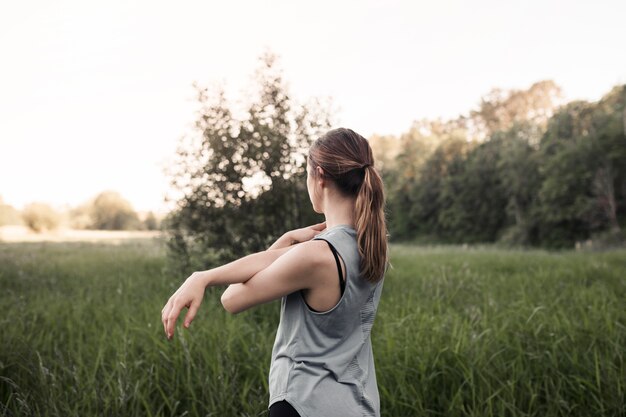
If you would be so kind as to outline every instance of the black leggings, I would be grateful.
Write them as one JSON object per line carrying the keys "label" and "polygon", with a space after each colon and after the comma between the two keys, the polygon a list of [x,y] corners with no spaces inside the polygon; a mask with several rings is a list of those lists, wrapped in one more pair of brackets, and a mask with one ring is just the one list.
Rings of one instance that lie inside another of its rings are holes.
{"label": "black leggings", "polygon": [[269,417],[300,417],[299,413],[285,400],[280,401],[276,402],[271,405],[269,411]]}

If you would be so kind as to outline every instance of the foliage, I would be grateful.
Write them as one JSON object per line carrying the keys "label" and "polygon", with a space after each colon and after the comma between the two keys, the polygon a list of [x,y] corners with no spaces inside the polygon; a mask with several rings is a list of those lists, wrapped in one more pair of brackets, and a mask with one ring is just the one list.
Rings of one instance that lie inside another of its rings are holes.
{"label": "foliage", "polygon": [[[165,221],[171,258],[179,274],[228,262],[249,253],[265,249],[285,231],[321,221],[311,208],[306,186],[305,153],[315,138],[330,127],[330,115],[317,101],[300,106],[290,97],[273,54],[266,51],[259,59],[260,65],[255,75],[256,89],[248,94],[250,100],[245,117],[237,119],[227,103],[222,87],[214,94],[196,86],[201,107],[196,125],[200,138],[190,145],[181,142],[177,154],[179,160],[170,174],[172,186],[183,195],[176,202],[177,207]],[[261,182],[255,189],[246,185],[254,178]]]}
{"label": "foliage", "polygon": [[146,216],[146,217],[143,222],[145,230],[157,230],[160,228],[160,224],[155,215],[152,211],[149,211]]}
{"label": "foliage", "polygon": [[12,206],[5,203],[2,197],[0,195],[0,226],[7,225],[19,225],[23,223],[22,217],[19,211]]}
{"label": "foliage", "polygon": [[542,182],[539,192],[540,201],[535,211],[540,219],[540,240],[556,246],[570,245],[573,241],[588,239],[592,233],[608,228],[619,233],[618,215],[623,214],[626,201],[626,173],[623,168],[626,164],[626,139],[623,122],[624,101],[626,88],[616,88],[598,103],[574,102],[565,106],[552,118],[541,143],[542,164],[541,168]]}
{"label": "foliage", "polygon": [[27,205],[22,212],[22,218],[27,227],[36,232],[42,232],[48,230],[53,230],[58,228],[61,222],[61,217],[59,213],[46,203],[33,202]]}
{"label": "foliage", "polygon": [[474,147],[463,159],[455,159],[448,172],[443,182],[439,197],[443,203],[438,215],[438,222],[442,228],[442,232],[459,242],[464,243],[494,241],[505,222],[507,200],[498,166],[502,146],[500,140],[494,139]]}
{"label": "foliage", "polygon": [[117,192],[113,191],[106,191],[97,195],[89,205],[89,211],[90,223],[87,228],[101,230],[138,230],[143,228],[137,214],[133,209],[130,203]]}
{"label": "foliage", "polygon": [[461,154],[467,151],[468,145],[464,139],[465,131],[456,124],[450,123],[420,121],[415,123],[409,133],[401,137],[401,150],[396,157],[395,168],[383,172],[388,187],[390,218],[390,235],[397,239],[410,237],[415,233],[440,233],[436,219],[432,216],[440,210],[439,193],[442,179],[453,160],[462,158]]}
{"label": "foliage", "polygon": [[[619,237],[626,220],[626,86],[616,86],[598,102],[573,101],[557,108],[561,91],[551,80],[533,84],[528,90],[505,91],[496,89],[483,98],[478,109],[471,112],[470,117],[463,116],[446,122],[424,120],[417,123],[405,134],[394,140],[384,136],[384,144],[373,148],[384,160],[386,182],[390,184],[388,204],[392,212],[390,229],[395,240],[458,242],[498,242],[511,246],[541,246],[555,248],[572,247],[597,235],[606,244],[622,242]],[[382,144],[383,138],[375,137],[374,144]]]}
{"label": "foliage", "polygon": [[560,103],[562,99],[562,90],[551,80],[545,80],[534,83],[528,90],[512,90],[506,91],[499,88],[492,89],[489,93],[482,98],[478,109],[471,111],[471,118],[483,137],[488,137],[500,131],[505,131],[517,124],[529,123],[533,125],[544,126],[552,115],[554,110]]}

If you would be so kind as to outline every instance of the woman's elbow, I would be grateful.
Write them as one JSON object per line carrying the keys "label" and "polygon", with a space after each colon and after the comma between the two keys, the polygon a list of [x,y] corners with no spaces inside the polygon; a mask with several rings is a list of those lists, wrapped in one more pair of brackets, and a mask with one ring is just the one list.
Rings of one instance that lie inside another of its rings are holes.
{"label": "woman's elbow", "polygon": [[239,308],[238,307],[236,301],[231,293],[227,290],[222,294],[221,299],[221,301],[222,305],[226,311],[232,314],[237,314],[243,310]]}

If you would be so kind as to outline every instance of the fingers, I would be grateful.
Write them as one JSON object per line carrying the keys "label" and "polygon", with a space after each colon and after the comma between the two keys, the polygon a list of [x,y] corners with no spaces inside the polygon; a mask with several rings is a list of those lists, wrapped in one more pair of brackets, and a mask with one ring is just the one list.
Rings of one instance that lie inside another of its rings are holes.
{"label": "fingers", "polygon": [[[169,340],[173,337],[175,329],[176,322],[181,312],[185,305],[178,303],[174,300],[166,305],[162,311],[162,320],[166,336]],[[195,317],[199,308],[200,303],[195,300],[191,300],[188,311],[184,319],[184,324],[185,328],[188,328]]]}
{"label": "fingers", "polygon": [[174,333],[175,325],[181,310],[183,306],[174,302],[166,317],[166,334],[169,340],[173,337]]}
{"label": "fingers", "polygon": [[184,325],[187,329],[189,327],[197,312],[199,307],[198,303],[194,301],[192,301],[184,320]]}
{"label": "fingers", "polygon": [[326,226],[326,221],[319,223],[311,227],[315,230],[323,230]]}
{"label": "fingers", "polygon": [[183,308],[188,307],[188,311],[184,319],[184,325],[187,329],[196,315],[203,298],[205,286],[202,282],[192,276],[186,280],[184,284],[172,295],[162,310],[162,322],[164,327],[164,331],[168,339],[173,338],[177,320]]}
{"label": "fingers", "polygon": [[166,305],[162,311],[162,322],[164,331],[167,335],[167,330],[165,316],[166,318],[165,312],[167,308],[167,303]]}
{"label": "fingers", "polygon": [[180,307],[177,312],[175,309],[176,303],[176,292],[170,298],[162,310],[162,322],[164,327],[164,331],[168,339],[171,339],[173,337],[174,325],[180,311]]}
{"label": "fingers", "polygon": [[172,307],[172,298],[174,297],[170,297],[170,298],[162,310],[162,321],[165,334],[168,336],[167,327],[167,318]]}

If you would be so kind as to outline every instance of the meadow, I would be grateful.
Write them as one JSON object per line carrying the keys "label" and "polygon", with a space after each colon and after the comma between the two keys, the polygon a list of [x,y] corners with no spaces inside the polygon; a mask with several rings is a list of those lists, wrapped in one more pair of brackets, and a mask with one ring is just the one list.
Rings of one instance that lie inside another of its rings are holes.
{"label": "meadow", "polygon": [[[626,249],[599,252],[507,250],[490,247],[432,247],[395,244],[391,246],[392,269],[388,271],[372,336],[382,416],[466,416],[487,417],[526,416],[626,416],[625,392],[626,388]],[[159,314],[165,302],[187,276],[173,276],[168,271],[163,242],[157,239],[130,240],[122,244],[67,242],[0,243],[0,416],[267,416],[267,378],[271,350],[279,317],[278,300],[233,316],[223,310],[219,300],[223,287],[208,289],[201,310],[189,329],[183,329],[180,320],[173,341],[165,338]]]}

